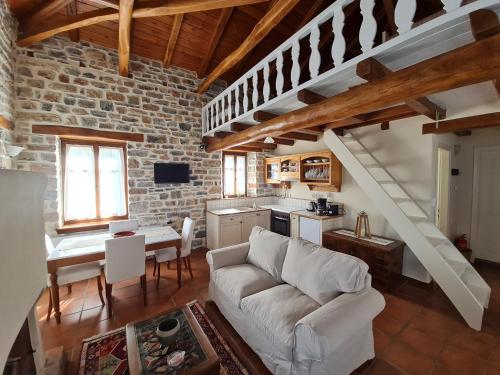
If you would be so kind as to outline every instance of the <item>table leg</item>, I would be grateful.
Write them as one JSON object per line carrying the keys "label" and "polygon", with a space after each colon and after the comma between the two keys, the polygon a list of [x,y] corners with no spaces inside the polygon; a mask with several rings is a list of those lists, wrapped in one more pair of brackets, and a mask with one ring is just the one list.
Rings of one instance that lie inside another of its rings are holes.
{"label": "table leg", "polygon": [[177,244],[176,246],[177,252],[176,250],[177,260],[177,274],[178,282],[178,286],[180,289],[182,285],[181,280],[181,245]]}
{"label": "table leg", "polygon": [[50,273],[51,289],[52,301],[54,309],[54,313],[56,320],[57,324],[60,324],[61,320],[60,306],[59,295],[59,287],[57,283],[57,271],[55,272]]}

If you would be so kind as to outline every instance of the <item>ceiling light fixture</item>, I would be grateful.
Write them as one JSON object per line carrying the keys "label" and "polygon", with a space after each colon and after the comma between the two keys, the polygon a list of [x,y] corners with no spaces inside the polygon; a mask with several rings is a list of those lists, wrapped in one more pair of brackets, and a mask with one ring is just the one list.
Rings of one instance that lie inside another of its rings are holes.
{"label": "ceiling light fixture", "polygon": [[274,139],[271,137],[266,137],[264,141],[264,143],[272,144],[275,143]]}

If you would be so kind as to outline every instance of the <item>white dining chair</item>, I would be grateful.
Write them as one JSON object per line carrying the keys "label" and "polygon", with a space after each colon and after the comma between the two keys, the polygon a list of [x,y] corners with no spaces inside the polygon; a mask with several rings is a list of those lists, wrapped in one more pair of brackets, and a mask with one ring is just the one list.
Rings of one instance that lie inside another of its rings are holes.
{"label": "white dining chair", "polygon": [[[183,222],[182,235],[182,240],[181,257],[183,261],[185,266],[189,271],[191,278],[193,277],[190,258],[191,252],[191,247],[194,231],[195,221],[188,217],[186,217]],[[155,267],[155,271],[157,278],[157,287],[158,289],[160,278],[160,267],[161,263],[167,262],[168,269],[170,269],[169,262],[177,259],[177,249],[174,247],[170,247],[168,248],[155,251],[155,258],[156,262]]]}
{"label": "white dining chair", "polygon": [[[102,293],[101,274],[101,266],[98,261],[76,265],[61,267],[58,268],[57,273],[57,283],[59,286],[66,285],[68,286],[68,293],[71,293],[71,285],[77,282],[90,279],[95,278],[97,282],[98,292],[102,305],[105,304]],[[48,275],[47,286],[49,289],[49,302],[47,315],[46,319],[49,320],[52,312],[53,303],[52,299],[50,275]],[[50,237],[45,233],[45,241],[47,257],[54,250],[54,246]]]}
{"label": "white dining chair", "polygon": [[136,235],[132,236],[105,240],[105,256],[106,262],[105,269],[106,294],[108,309],[108,316],[112,317],[112,286],[114,283],[139,277],[142,286],[144,305],[147,305],[147,285],[145,271],[145,235]]}

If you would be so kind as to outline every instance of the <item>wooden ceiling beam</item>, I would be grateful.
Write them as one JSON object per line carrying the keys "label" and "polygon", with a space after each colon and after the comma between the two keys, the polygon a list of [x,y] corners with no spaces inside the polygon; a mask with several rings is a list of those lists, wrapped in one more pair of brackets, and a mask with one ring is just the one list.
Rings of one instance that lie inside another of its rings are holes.
{"label": "wooden ceiling beam", "polygon": [[312,126],[325,124],[400,103],[410,98],[420,97],[490,80],[500,76],[500,36],[496,35],[492,37],[458,48],[387,75],[383,78],[360,85],[321,102],[283,115],[223,139],[211,141],[206,150],[210,152],[218,151],[269,136],[273,137]]}
{"label": "wooden ceiling beam", "polygon": [[258,141],[254,142],[245,143],[244,146],[255,147],[262,148],[260,149],[267,150],[273,150],[277,148],[277,144],[273,143],[257,142]]}
{"label": "wooden ceiling beam", "polygon": [[[291,146],[293,146],[295,142],[293,138],[283,136],[281,137],[273,137],[274,140],[276,144],[286,145]],[[244,124],[242,123],[236,123],[236,122],[231,124],[231,130],[234,132],[240,132],[246,130],[250,128],[255,125]],[[265,138],[259,139],[256,141],[262,141],[262,142],[266,139]]]}
{"label": "wooden ceiling beam", "polygon": [[109,8],[115,9],[118,10],[119,8],[119,0],[89,0],[93,3],[105,6]]}
{"label": "wooden ceiling beam", "polygon": [[[469,15],[472,33],[475,40],[477,41],[500,33],[500,23],[497,15],[494,11],[486,9],[482,9],[474,12]],[[494,79],[493,83],[499,97],[500,97],[500,84],[498,79]]]}
{"label": "wooden ceiling beam", "polygon": [[68,138],[100,140],[119,141],[125,141],[144,142],[144,134],[138,133],[121,132],[111,131],[105,131],[92,129],[67,126],[43,125],[32,125],[32,133],[37,134],[55,135]]}
{"label": "wooden ceiling beam", "polygon": [[59,11],[65,8],[69,4],[74,0],[51,0],[42,2],[38,7],[36,7],[35,11],[28,16],[20,20],[20,30],[25,31],[30,30],[48,19]]}
{"label": "wooden ceiling beam", "polygon": [[[357,75],[362,78],[370,82],[376,80],[380,79],[392,73],[392,71],[374,58],[370,58],[363,61],[357,65]],[[434,120],[437,118],[442,119],[446,118],[446,110],[433,103],[425,97],[419,97],[421,98],[407,99],[405,102],[408,106],[417,112]]]}
{"label": "wooden ceiling beam", "polygon": [[[168,16],[193,12],[205,11],[265,2],[270,0],[170,0],[166,2],[162,0],[153,0],[140,5],[135,8],[132,14],[132,18],[138,18]],[[26,34],[19,37],[17,44],[22,47],[26,47],[34,43],[42,41],[55,35],[75,29],[92,25],[107,21],[119,21],[119,12],[112,8],[103,8],[81,14],[76,16],[68,17],[62,20],[48,23],[40,27],[35,27]]]}
{"label": "wooden ceiling beam", "polygon": [[263,152],[264,150],[258,147],[250,147],[245,145],[241,145],[241,146],[231,148],[227,151],[242,152]]}
{"label": "wooden ceiling beam", "polygon": [[[279,116],[279,115],[268,112],[262,111],[256,111],[253,116],[254,120],[260,123],[270,120]],[[316,135],[320,135],[323,134],[323,130],[318,126],[314,126],[316,127],[311,127],[304,129],[302,129],[298,132],[300,133]],[[310,137],[310,139],[303,139],[306,140],[311,140],[314,138]],[[292,138],[295,139],[300,139],[298,138]]]}
{"label": "wooden ceiling beam", "polygon": [[233,67],[255,48],[262,39],[292,10],[299,1],[300,0],[279,0],[255,26],[247,37],[236,50],[229,54],[207,77],[199,87],[197,91],[198,93],[202,93],[206,91],[210,85],[224,73]]}
{"label": "wooden ceiling beam", "polygon": [[492,113],[466,117],[442,121],[435,123],[427,123],[422,125],[422,134],[440,134],[463,131],[481,128],[492,127],[496,127],[500,126],[500,112],[496,112]]}
{"label": "wooden ceiling beam", "polygon": [[[66,12],[67,16],[72,17],[70,16],[75,16],[78,14],[77,7],[77,0],[72,0],[66,7]],[[79,29],[74,29],[69,31],[69,37],[72,42],[78,43],[80,40],[80,36]]]}
{"label": "wooden ceiling beam", "polygon": [[226,28],[228,22],[231,17],[234,8],[223,8],[220,14],[213,34],[209,43],[208,53],[206,55],[199,70],[199,75],[204,76],[213,57],[214,53],[218,46],[221,38]]}
{"label": "wooden ceiling beam", "polygon": [[118,45],[119,65],[119,73],[121,76],[128,77],[128,69],[130,53],[130,38],[132,15],[134,4],[134,0],[120,0],[119,17],[119,41]]}
{"label": "wooden ceiling beam", "polygon": [[164,57],[163,62],[164,67],[168,67],[170,66],[177,42],[184,15],[185,14],[176,14],[174,17],[174,21],[172,27],[168,43],[165,53]]}

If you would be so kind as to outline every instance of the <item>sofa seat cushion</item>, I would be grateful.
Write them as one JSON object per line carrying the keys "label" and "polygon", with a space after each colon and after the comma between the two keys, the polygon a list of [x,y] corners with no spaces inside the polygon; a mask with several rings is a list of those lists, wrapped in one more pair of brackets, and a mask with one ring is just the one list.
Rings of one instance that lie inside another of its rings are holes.
{"label": "sofa seat cushion", "polygon": [[360,291],[368,287],[371,279],[368,273],[368,265],[360,259],[346,254],[329,250],[301,238],[297,238],[290,240],[285,259],[282,272],[282,279],[287,283],[297,288],[322,305],[327,303],[342,293],[351,293]]}
{"label": "sofa seat cushion", "polygon": [[239,307],[241,299],[248,296],[266,289],[271,288],[279,284],[270,274],[250,264],[241,264],[224,267],[216,270],[213,274],[212,280],[217,286],[235,305]]}
{"label": "sofa seat cushion", "polygon": [[249,296],[242,299],[241,304],[242,311],[246,313],[252,323],[262,331],[266,336],[287,359],[292,360],[292,354],[294,343],[294,332],[295,324],[305,316],[319,308],[319,304],[296,288],[286,284],[282,284]]}

